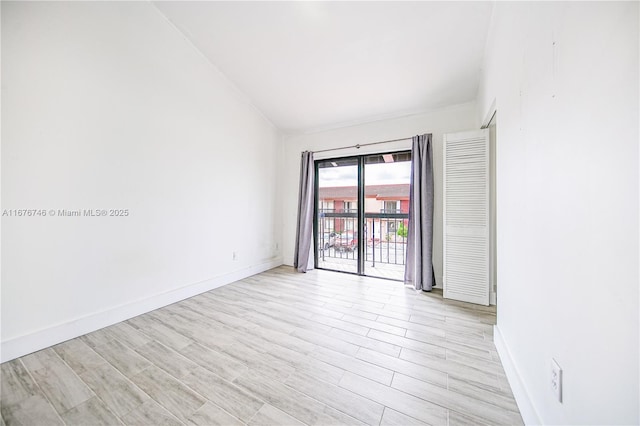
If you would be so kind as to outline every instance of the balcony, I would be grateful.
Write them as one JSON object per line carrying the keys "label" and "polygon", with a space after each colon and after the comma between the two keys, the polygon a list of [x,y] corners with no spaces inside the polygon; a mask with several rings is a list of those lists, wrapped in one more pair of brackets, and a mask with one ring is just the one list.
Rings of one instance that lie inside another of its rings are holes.
{"label": "balcony", "polygon": [[[365,212],[364,239],[366,246],[364,253],[363,273],[366,275],[402,281],[404,277],[404,267],[406,259],[406,239],[403,235],[408,221],[408,214],[395,210],[380,210],[379,213]],[[346,210],[338,211],[331,209],[321,209],[318,215],[318,237],[317,264],[319,268],[354,273],[358,273],[358,255],[357,214],[356,210]]]}

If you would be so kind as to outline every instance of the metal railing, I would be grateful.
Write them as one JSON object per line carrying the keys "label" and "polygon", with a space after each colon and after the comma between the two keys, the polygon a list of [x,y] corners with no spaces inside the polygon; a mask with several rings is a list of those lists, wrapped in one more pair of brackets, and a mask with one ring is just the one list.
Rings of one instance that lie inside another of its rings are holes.
{"label": "metal railing", "polygon": [[[401,213],[397,210],[387,210],[381,209],[380,213],[364,213],[365,222],[363,243],[367,243],[363,255],[369,266],[375,267],[376,263],[381,264],[404,265],[406,257],[406,230],[409,214]],[[339,211],[332,209],[323,209],[319,211],[318,224],[318,259],[322,261],[333,259],[357,259],[357,247],[359,239],[357,233],[357,212],[353,210]]]}

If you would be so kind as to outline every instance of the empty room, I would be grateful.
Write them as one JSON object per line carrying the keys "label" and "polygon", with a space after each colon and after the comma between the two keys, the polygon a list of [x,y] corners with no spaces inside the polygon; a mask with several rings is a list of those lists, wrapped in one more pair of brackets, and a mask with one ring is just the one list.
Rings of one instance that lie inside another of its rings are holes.
{"label": "empty room", "polygon": [[212,1],[0,1],[1,150],[0,425],[640,425],[640,107],[640,11],[639,2],[365,1],[224,2]]}

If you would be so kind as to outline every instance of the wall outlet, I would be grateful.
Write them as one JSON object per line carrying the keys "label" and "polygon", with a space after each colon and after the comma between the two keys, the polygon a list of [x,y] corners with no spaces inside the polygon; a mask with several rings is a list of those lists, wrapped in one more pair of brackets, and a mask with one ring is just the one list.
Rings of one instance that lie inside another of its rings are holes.
{"label": "wall outlet", "polygon": [[562,369],[554,359],[552,359],[551,368],[551,387],[554,394],[558,402],[562,402]]}
{"label": "wall outlet", "polygon": [[235,262],[237,259],[237,252],[234,251],[232,254],[232,258]]}

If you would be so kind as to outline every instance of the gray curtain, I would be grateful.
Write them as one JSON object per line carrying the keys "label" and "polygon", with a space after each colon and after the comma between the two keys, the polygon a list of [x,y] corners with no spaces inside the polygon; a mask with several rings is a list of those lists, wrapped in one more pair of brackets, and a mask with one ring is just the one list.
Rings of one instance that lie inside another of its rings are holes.
{"label": "gray curtain", "polygon": [[302,153],[301,159],[299,193],[298,212],[296,230],[296,240],[294,256],[294,266],[297,271],[302,272],[306,272],[308,267],[310,254],[312,249],[313,233],[313,216],[314,194],[314,167],[313,152],[306,151]]}
{"label": "gray curtain", "polygon": [[407,245],[407,255],[404,280],[406,284],[412,285],[416,290],[430,291],[435,284],[435,278],[432,261],[433,225],[434,195],[432,145],[432,134],[413,136],[409,211]]}

